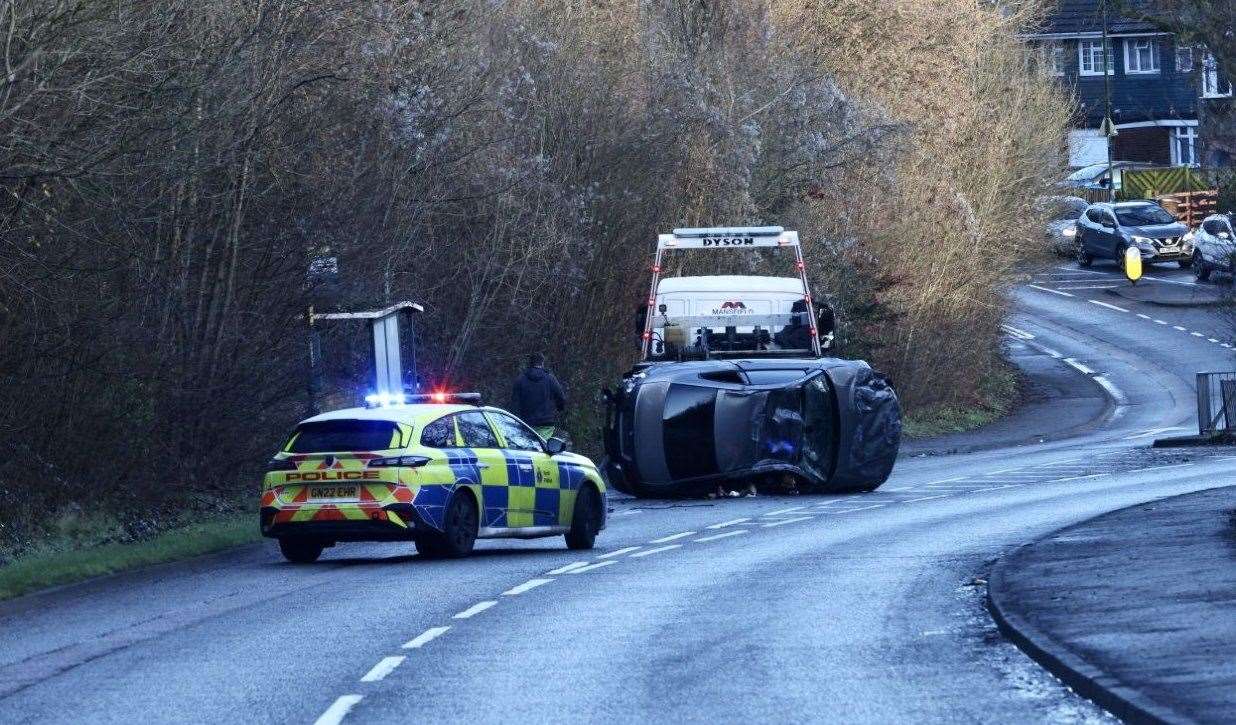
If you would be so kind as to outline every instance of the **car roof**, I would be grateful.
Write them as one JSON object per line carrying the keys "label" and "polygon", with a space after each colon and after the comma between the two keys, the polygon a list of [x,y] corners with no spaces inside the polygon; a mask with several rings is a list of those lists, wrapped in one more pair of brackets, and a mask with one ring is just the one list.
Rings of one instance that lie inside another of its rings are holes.
{"label": "car roof", "polygon": [[347,408],[334,411],[325,412],[301,421],[301,423],[319,422],[334,420],[367,420],[386,421],[407,424],[414,424],[419,421],[457,412],[481,410],[498,410],[493,408],[456,404],[413,404],[393,406],[368,408],[364,407]]}

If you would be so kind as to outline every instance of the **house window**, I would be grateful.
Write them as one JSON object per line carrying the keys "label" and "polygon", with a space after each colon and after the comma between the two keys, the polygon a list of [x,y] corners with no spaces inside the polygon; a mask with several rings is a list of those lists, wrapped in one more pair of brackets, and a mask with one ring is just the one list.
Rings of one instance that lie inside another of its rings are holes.
{"label": "house window", "polygon": [[1176,70],[1180,73],[1191,73],[1194,69],[1194,62],[1193,49],[1190,47],[1176,47]]}
{"label": "house window", "polygon": [[1043,64],[1048,74],[1055,76],[1064,76],[1066,73],[1065,47],[1063,41],[1049,41],[1042,46],[1043,58]]}
{"label": "house window", "polygon": [[1212,55],[1206,54],[1202,64],[1202,97],[1207,98],[1214,98],[1231,97],[1233,93],[1232,83],[1221,83],[1219,75],[1218,63]]}
{"label": "house window", "polygon": [[1104,53],[1103,40],[1080,40],[1079,45],[1079,71],[1081,75],[1093,76],[1113,73],[1114,59],[1112,49],[1109,42],[1106,53]]}
{"label": "house window", "polygon": [[1172,144],[1171,153],[1173,165],[1184,166],[1197,166],[1196,145],[1198,134],[1196,126],[1184,126],[1172,128]]}
{"label": "house window", "polygon": [[1160,72],[1159,46],[1157,40],[1150,38],[1131,38],[1124,41],[1124,50],[1125,72],[1129,74],[1156,74]]}

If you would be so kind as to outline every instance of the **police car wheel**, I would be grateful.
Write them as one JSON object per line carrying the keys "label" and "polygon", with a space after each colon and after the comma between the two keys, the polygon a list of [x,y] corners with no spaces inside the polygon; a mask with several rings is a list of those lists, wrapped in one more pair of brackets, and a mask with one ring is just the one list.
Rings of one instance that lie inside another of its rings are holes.
{"label": "police car wheel", "polygon": [[474,548],[478,526],[478,513],[472,498],[466,491],[459,491],[451,499],[443,516],[443,532],[416,540],[417,551],[428,556],[452,558],[467,556]]}
{"label": "police car wheel", "polygon": [[595,490],[590,485],[581,488],[576,498],[570,529],[565,537],[568,548],[574,550],[588,550],[593,548],[596,536],[600,528],[601,519],[600,500]]}
{"label": "police car wheel", "polygon": [[290,562],[304,564],[315,562],[320,556],[325,548],[322,543],[311,539],[291,538],[279,538],[279,544],[282,555]]}

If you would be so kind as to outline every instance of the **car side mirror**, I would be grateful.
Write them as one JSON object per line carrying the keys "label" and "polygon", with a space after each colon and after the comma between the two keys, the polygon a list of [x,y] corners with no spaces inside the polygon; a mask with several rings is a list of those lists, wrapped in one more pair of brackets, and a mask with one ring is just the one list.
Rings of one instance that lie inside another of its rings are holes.
{"label": "car side mirror", "polygon": [[546,441],[545,446],[546,452],[551,455],[557,455],[567,451],[569,447],[567,441],[561,438],[555,437],[551,437]]}

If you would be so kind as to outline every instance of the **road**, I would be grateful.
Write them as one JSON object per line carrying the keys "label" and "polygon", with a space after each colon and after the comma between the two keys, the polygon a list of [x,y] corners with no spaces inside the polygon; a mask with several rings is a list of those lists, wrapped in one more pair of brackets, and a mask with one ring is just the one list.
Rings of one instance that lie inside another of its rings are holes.
{"label": "road", "polygon": [[[1008,345],[1025,366],[1050,373],[1051,398],[1033,403],[1007,423],[966,439],[967,454],[906,456],[887,485],[872,494],[666,502],[615,499],[610,527],[586,557],[566,550],[560,540],[486,542],[466,561],[424,561],[400,545],[341,545],[312,566],[285,565],[271,545],[259,545],[58,589],[0,605],[0,722],[166,722],[630,721],[1106,721],[1108,715],[1065,689],[999,635],[983,607],[981,581],[991,561],[1021,543],[1087,517],[1146,500],[1233,483],[1231,456],[1221,451],[1154,452],[1145,447],[1158,434],[1187,431],[1194,423],[1193,372],[1232,367],[1232,333],[1218,312],[1130,303],[1105,293],[1113,271],[1078,272],[1054,266],[1016,290]],[[1164,284],[1188,282],[1183,272],[1155,271]]]}

